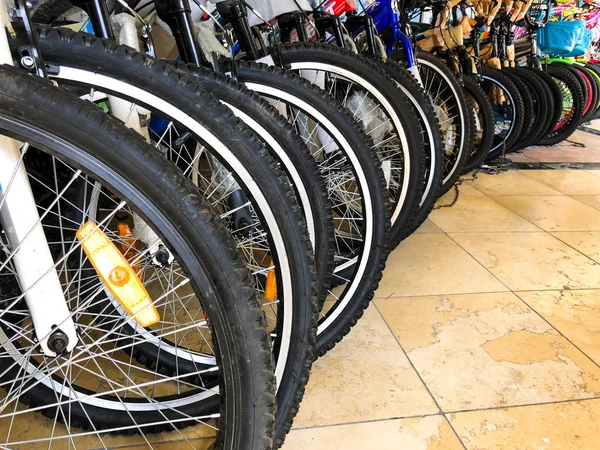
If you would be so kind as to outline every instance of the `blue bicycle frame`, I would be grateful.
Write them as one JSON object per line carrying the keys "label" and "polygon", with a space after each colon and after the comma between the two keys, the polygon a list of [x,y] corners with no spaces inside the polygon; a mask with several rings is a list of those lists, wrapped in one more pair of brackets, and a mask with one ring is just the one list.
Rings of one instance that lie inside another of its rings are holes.
{"label": "blue bicycle frame", "polygon": [[387,55],[391,53],[397,48],[398,41],[401,44],[405,52],[405,61],[406,67],[421,84],[421,79],[417,67],[417,62],[414,56],[412,42],[409,36],[403,32],[398,3],[396,0],[381,0],[375,2],[367,7],[364,12],[373,18],[374,24],[377,31],[380,35],[384,32],[390,36],[385,43]]}

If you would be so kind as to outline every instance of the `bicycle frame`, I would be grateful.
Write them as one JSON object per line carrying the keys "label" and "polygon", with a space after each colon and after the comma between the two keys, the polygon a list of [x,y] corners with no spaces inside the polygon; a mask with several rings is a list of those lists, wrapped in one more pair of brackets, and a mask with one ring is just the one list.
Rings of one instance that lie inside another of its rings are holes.
{"label": "bicycle frame", "polygon": [[[325,4],[325,10],[344,11],[347,15],[346,25],[349,30],[359,32],[365,32],[367,35],[367,41],[369,44],[369,37],[375,30],[379,35],[384,34],[389,35],[385,43],[387,55],[392,53],[396,48],[398,42],[400,42],[405,50],[406,58],[406,67],[410,69],[416,65],[413,50],[411,38],[402,31],[402,23],[398,4],[396,0],[384,0],[373,3],[365,8],[360,14],[356,14],[357,11],[348,7],[344,0],[344,5],[340,5],[340,0],[334,0]],[[369,45],[370,52],[374,54],[373,47],[375,46]],[[370,20],[364,20],[364,16],[370,18]]]}
{"label": "bicycle frame", "polygon": [[404,62],[406,67],[418,81],[422,84],[417,65],[417,61],[414,55],[412,38],[402,30],[403,24],[397,0],[383,0],[374,3],[365,8],[365,13],[374,19],[373,20],[376,31],[380,34],[390,34],[386,43],[385,41],[386,51],[390,55],[396,48],[399,42],[404,50],[405,58]]}
{"label": "bicycle frame", "polygon": [[[60,280],[56,270],[56,266],[48,245],[37,207],[23,162],[26,147],[22,154],[20,143],[5,136],[0,136],[0,219],[10,247],[14,251],[11,255],[25,300],[31,314],[37,338],[45,355],[53,357],[58,354],[49,347],[49,339],[61,332],[66,336],[67,342],[66,351],[71,351],[78,342],[76,330],[67,305]],[[13,65],[13,58],[5,30],[14,33],[6,4],[0,5],[0,64]],[[8,259],[0,266],[4,268],[8,263]]]}

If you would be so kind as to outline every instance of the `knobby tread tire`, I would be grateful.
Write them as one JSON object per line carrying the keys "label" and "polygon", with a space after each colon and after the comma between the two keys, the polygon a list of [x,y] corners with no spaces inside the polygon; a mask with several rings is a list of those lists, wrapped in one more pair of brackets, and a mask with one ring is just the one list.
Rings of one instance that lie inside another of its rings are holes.
{"label": "knobby tread tire", "polygon": [[[460,177],[465,164],[473,144],[474,134],[471,128],[474,118],[463,94],[461,82],[453,71],[439,58],[431,54],[422,51],[418,51],[415,56],[418,61],[424,61],[435,68],[435,70],[442,74],[441,78],[449,85],[459,109],[459,114],[465,119],[464,128],[462,131],[462,142],[457,150],[461,153],[450,170],[451,174],[449,177],[444,168],[442,175],[442,186],[440,190],[440,196],[448,192]],[[389,56],[393,57],[393,54]]]}
{"label": "knobby tread tire", "polygon": [[533,93],[529,88],[525,82],[520,79],[518,75],[513,70],[502,69],[502,73],[510,79],[517,88],[523,101],[524,112],[521,131],[517,140],[510,150],[511,152],[519,149],[522,142],[527,141],[530,137],[535,119],[534,115],[535,113],[535,107]]}
{"label": "knobby tread tire", "polygon": [[[363,277],[360,295],[355,296],[338,321],[323,333],[317,335],[316,356],[322,356],[334,347],[351,329],[362,315],[372,299],[381,279],[389,248],[390,213],[386,199],[385,179],[379,165],[375,163],[377,159],[372,143],[346,109],[324,91],[294,73],[274,66],[253,62],[240,61],[236,70],[238,81],[248,84],[257,83],[278,88],[308,103],[326,116],[349,140],[360,161],[372,193],[375,210],[374,215],[376,219],[375,230],[376,247],[372,249],[373,261],[369,276]],[[282,436],[277,435],[274,448],[279,448],[283,442]],[[293,412],[297,412],[303,391],[298,393],[298,400]],[[286,424],[286,433],[291,427],[291,421]]]}
{"label": "knobby tread tire", "polygon": [[[241,421],[235,442],[219,443],[214,447],[232,450],[242,448],[268,450],[273,441],[274,384],[271,353],[265,328],[266,323],[244,264],[235,249],[235,243],[208,203],[174,165],[167,162],[137,134],[93,105],[58,89],[49,82],[26,74],[9,66],[0,66],[0,128],[10,130],[15,121],[27,124],[36,137],[31,137],[38,146],[55,155],[59,155],[76,167],[85,168],[89,160],[97,160],[107,170],[134,187],[134,191],[151,200],[152,208],[144,210],[143,214],[153,215],[172,224],[171,232],[160,229],[160,233],[177,233],[181,242],[164,241],[188,252],[182,267],[192,279],[195,289],[206,299],[217,298],[221,300],[206,305],[213,328],[222,329],[219,340],[221,352],[235,350],[236,357],[221,364],[235,365],[239,390],[251,396],[242,410],[242,405],[232,405],[230,414],[236,413],[239,417],[220,417],[219,427],[226,429],[228,419]],[[78,402],[70,404],[69,413],[73,420],[71,425],[89,430],[117,427],[128,421],[129,414],[107,414],[105,409],[90,406],[76,418]],[[56,393],[37,383],[21,400],[32,407],[56,403]],[[172,424],[143,427],[146,432],[160,432],[173,428]],[[39,410],[47,417],[56,418],[56,406]],[[77,150],[64,150],[55,143],[65,141]],[[28,135],[4,131],[9,136],[28,140]],[[207,95],[199,98],[209,106],[215,101]],[[203,274],[210,274],[211,280],[201,281]],[[6,376],[13,380],[16,373],[7,372]],[[101,174],[93,173],[100,182],[104,181]],[[239,369],[246,366],[243,376]],[[88,418],[94,418],[93,427]],[[228,339],[223,332],[231,335]]]}
{"label": "knobby tread tire", "polygon": [[[423,173],[423,180],[419,195],[420,201],[415,205],[415,209],[408,223],[403,227],[392,228],[391,249],[395,248],[403,240],[416,231],[427,218],[440,195],[441,185],[442,166],[441,162],[442,154],[440,128],[439,120],[427,95],[412,75],[400,64],[389,59],[386,63],[378,61],[378,65],[384,70],[389,77],[409,92],[402,92],[409,97],[421,128],[420,133],[427,159],[424,158]],[[427,184],[432,184],[426,196],[425,191]],[[432,167],[431,158],[433,154],[434,162]],[[430,139],[426,127],[429,127]]]}
{"label": "knobby tread tire", "polygon": [[475,77],[465,75],[463,78],[463,88],[472,98],[477,104],[482,116],[481,118],[482,122],[483,132],[479,145],[473,144],[473,150],[471,154],[464,165],[462,173],[464,174],[480,168],[487,156],[493,140],[494,134],[494,127],[493,112],[491,104],[486,94]]}
{"label": "knobby tread tire", "polygon": [[[237,71],[239,81],[246,83],[261,83],[268,86],[273,85],[288,92],[309,103],[320,111],[333,122],[336,127],[344,131],[344,135],[348,138],[360,161],[365,171],[374,196],[373,200],[377,208],[375,216],[379,217],[376,228],[378,236],[375,240],[380,243],[375,250],[378,254],[378,262],[372,278],[373,285],[364,291],[358,309],[363,310],[371,299],[381,276],[385,263],[385,259],[388,251],[390,214],[385,197],[385,180],[380,167],[375,162],[377,158],[372,143],[346,109],[324,91],[294,73],[273,66],[252,62],[239,62]],[[323,354],[332,347],[349,331],[350,327],[342,327],[347,331],[338,333],[332,341],[319,337],[317,344],[318,355]]]}
{"label": "knobby tread tire", "polygon": [[[174,68],[186,75],[193,76],[201,86],[221,100],[226,102],[243,111],[254,119],[287,150],[294,166],[300,173],[309,196],[314,216],[316,240],[314,252],[317,266],[317,280],[319,288],[319,304],[323,303],[330,286],[334,265],[334,227],[331,204],[329,200],[325,182],[319,171],[317,164],[306,145],[284,117],[271,105],[262,99],[259,95],[227,77],[207,69],[176,61],[170,61]],[[274,159],[278,157],[273,153]]]}
{"label": "knobby tread tire", "polygon": [[590,73],[591,69],[590,69],[585,66],[580,66],[578,65],[574,67],[582,76],[586,78],[592,91],[587,93],[591,98],[591,102],[590,106],[588,110],[582,117],[580,123],[581,124],[591,121],[596,112],[596,107],[598,103],[599,95],[599,87],[597,82],[594,76]]}
{"label": "knobby tread tire", "polygon": [[293,331],[288,364],[278,389],[275,440],[282,441],[290,426],[304,391],[304,387],[314,358],[318,304],[315,267],[308,235],[291,187],[286,184],[286,177],[278,168],[279,164],[272,157],[256,136],[247,129],[230,111],[201,87],[193,77],[186,76],[169,65],[145,56],[127,47],[86,34],[63,29],[40,27],[39,32],[40,47],[46,62],[67,64],[77,67],[85,66],[88,70],[109,75],[148,90],[162,99],[166,99],[188,115],[204,123],[225,143],[230,143],[236,150],[236,157],[245,159],[244,166],[254,174],[253,178],[260,181],[260,188],[270,200],[270,205],[280,212],[274,215],[285,237],[284,244],[288,250],[288,258],[297,259],[289,267],[294,272],[295,307]]}
{"label": "knobby tread tire", "polygon": [[[582,114],[585,102],[585,96],[581,86],[580,80],[577,78],[577,74],[570,70],[568,66],[558,63],[554,63],[546,66],[546,73],[553,77],[564,82],[571,93],[573,97],[573,115],[569,121],[557,130],[552,131],[542,139],[540,140],[539,144],[549,146],[554,145],[570,137],[576,130],[579,124],[580,118]],[[562,111],[562,106],[558,108]],[[561,106],[562,104],[562,96],[561,98]]]}
{"label": "knobby tread tire", "polygon": [[554,80],[545,70],[541,70],[527,66],[526,71],[533,72],[545,82],[545,86],[549,88],[551,94],[548,98],[548,106],[552,109],[552,113],[549,117],[548,123],[545,132],[541,133],[535,143],[536,144],[544,137],[554,130],[557,124],[561,114],[562,95],[558,86]]}
{"label": "knobby tread tire", "polygon": [[503,92],[508,93],[512,99],[512,106],[515,113],[515,117],[513,123],[513,128],[509,135],[498,145],[490,152],[487,159],[491,160],[495,159],[512,150],[517,143],[524,123],[524,106],[522,97],[516,85],[503,73],[499,70],[486,67],[482,67],[482,74],[484,77],[495,81],[489,81],[493,84],[503,90]]}
{"label": "knobby tread tire", "polygon": [[552,92],[543,79],[536,72],[523,69],[524,68],[509,68],[504,70],[513,74],[521,80],[531,94],[533,102],[534,114],[532,114],[533,120],[530,131],[527,136],[521,139],[519,143],[514,149],[520,150],[537,143],[542,136],[546,129],[548,129],[554,113],[555,106],[550,101],[552,97]]}
{"label": "knobby tread tire", "polygon": [[[410,175],[406,189],[406,196],[396,220],[392,224],[392,237],[400,233],[399,229],[406,227],[413,220],[414,212],[414,205],[420,201],[420,188],[425,161],[423,157],[424,149],[421,135],[417,132],[418,128],[418,120],[408,99],[402,95],[395,84],[384,71],[369,59],[332,45],[328,45],[313,43],[293,43],[284,45],[279,48],[279,55],[274,55],[274,60],[278,61],[280,56],[285,69],[295,62],[321,63],[344,69],[357,74],[370,83],[384,96],[391,106],[395,115],[399,118],[403,132],[406,138],[408,148],[404,149],[410,155]],[[393,205],[394,210],[399,205]]]}

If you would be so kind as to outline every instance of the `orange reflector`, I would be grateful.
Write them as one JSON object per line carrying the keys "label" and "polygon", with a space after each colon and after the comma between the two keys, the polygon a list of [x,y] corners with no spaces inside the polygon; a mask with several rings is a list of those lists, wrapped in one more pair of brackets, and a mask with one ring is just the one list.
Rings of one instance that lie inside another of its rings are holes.
{"label": "orange reflector", "polygon": [[133,316],[137,323],[144,327],[148,327],[160,320],[160,316],[143,284],[124,256],[95,223],[88,221],[76,233],[77,238],[97,273],[115,297],[128,313]]}
{"label": "orange reflector", "polygon": [[131,252],[133,253],[136,248],[135,241],[132,237],[132,233],[127,223],[122,222],[117,224],[118,233],[121,238],[121,252],[126,258],[130,259],[128,253]]}
{"label": "orange reflector", "polygon": [[[277,288],[275,272],[274,268],[271,268],[268,272],[266,280],[264,295],[265,300],[272,302],[276,300],[277,296]],[[273,261],[271,258],[270,266],[273,266]]]}

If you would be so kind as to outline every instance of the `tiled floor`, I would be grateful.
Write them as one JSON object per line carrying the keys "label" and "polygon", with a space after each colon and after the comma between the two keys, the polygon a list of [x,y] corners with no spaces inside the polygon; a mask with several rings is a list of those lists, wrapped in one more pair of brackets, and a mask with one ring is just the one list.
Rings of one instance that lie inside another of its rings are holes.
{"label": "tiled floor", "polygon": [[[376,299],[348,337],[314,366],[306,396],[283,450],[318,449],[328,450],[397,449],[401,450],[600,449],[600,170],[513,170],[496,175],[479,174],[476,180],[463,183],[456,205],[435,210],[425,224],[391,254]],[[600,136],[578,131],[570,140],[586,144],[586,149],[565,144],[549,149],[529,149],[511,160],[526,162],[600,162]],[[454,195],[451,191],[437,204],[448,204]]]}
{"label": "tiled floor", "polygon": [[[307,392],[283,450],[498,450],[502,449],[561,450],[600,450],[600,170],[513,170],[496,175],[479,174],[476,180],[463,182],[456,205],[436,209],[419,230],[392,252],[374,302],[348,336],[329,353],[315,362]],[[108,436],[100,443],[92,435],[78,440],[75,448],[88,450],[100,448],[181,450],[192,448],[205,450],[210,442],[190,427],[180,432],[146,436]],[[530,149],[511,159],[524,162],[600,162],[600,136],[578,131],[571,140],[586,143],[586,149],[564,144],[548,149]],[[52,424],[40,416],[39,422],[18,424],[24,437]],[[437,202],[443,206],[453,201],[453,190]]]}

